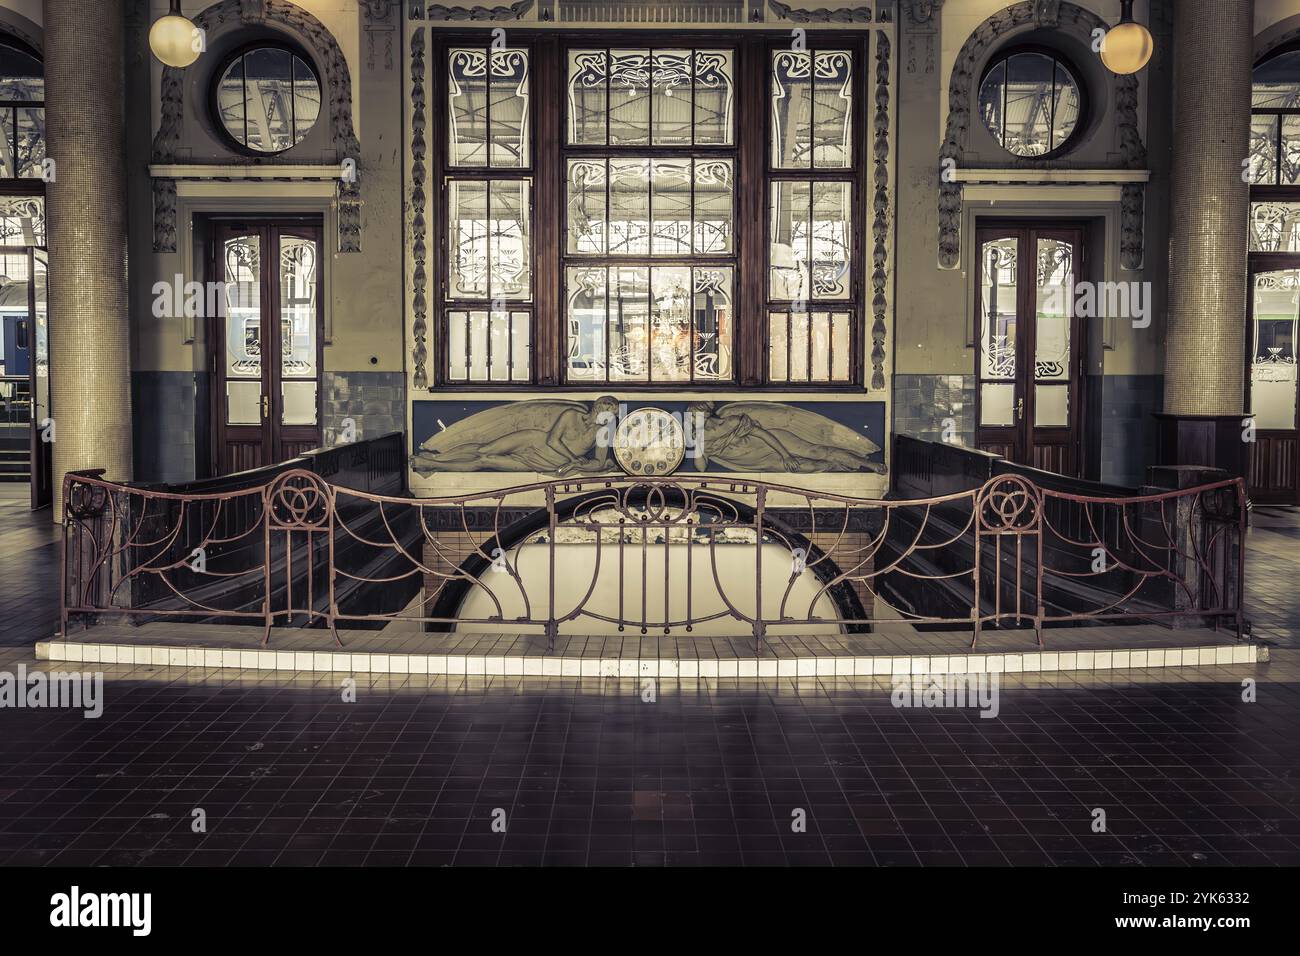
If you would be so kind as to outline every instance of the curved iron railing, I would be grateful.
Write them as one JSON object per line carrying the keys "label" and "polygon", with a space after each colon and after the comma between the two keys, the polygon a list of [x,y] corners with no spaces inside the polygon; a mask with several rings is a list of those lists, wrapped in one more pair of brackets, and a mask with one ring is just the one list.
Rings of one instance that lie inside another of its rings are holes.
{"label": "curved iron railing", "polygon": [[710,622],[729,621],[761,641],[769,629],[818,625],[855,633],[887,621],[971,627],[974,644],[985,625],[1033,626],[1040,646],[1044,626],[1069,622],[1169,619],[1241,626],[1246,497],[1241,479],[1140,497],[1090,497],[1042,488],[1023,475],[999,475],[976,489],[916,500],[869,499],[768,482],[707,476],[654,478],[613,476],[542,481],[486,492],[431,498],[388,495],[340,487],[309,471],[293,468],[256,487],[221,493],[183,494],[125,486],[86,471],[66,475],[62,605],[64,631],[72,617],[262,622],[265,643],[275,623],[351,628],[414,622],[427,631],[476,626],[539,628],[553,639],[562,626],[579,633],[584,619],[646,633],[692,632]]}

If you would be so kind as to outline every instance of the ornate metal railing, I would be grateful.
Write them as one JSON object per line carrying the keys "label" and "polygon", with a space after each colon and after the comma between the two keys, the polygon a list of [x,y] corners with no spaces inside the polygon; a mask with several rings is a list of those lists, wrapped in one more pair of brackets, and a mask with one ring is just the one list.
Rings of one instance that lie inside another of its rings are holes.
{"label": "ornate metal railing", "polygon": [[456,496],[418,498],[343,487],[305,469],[290,469],[255,487],[211,493],[180,493],[126,486],[83,471],[66,476],[62,611],[65,633],[71,619],[226,621],[263,624],[265,642],[275,624],[371,629],[403,622],[423,630],[484,629],[582,633],[595,622],[638,633],[751,633],[759,642],[773,629],[825,628],[837,633],[860,633],[886,621],[971,628],[975,644],[984,626],[1032,626],[1039,644],[1047,625],[1128,620],[1234,626],[1241,635],[1246,498],[1240,478],[1161,494],[1121,497],[1075,495],[1041,487],[1023,475],[1000,475],[971,490],[913,500],[867,499],[765,482],[713,477],[560,479]]}

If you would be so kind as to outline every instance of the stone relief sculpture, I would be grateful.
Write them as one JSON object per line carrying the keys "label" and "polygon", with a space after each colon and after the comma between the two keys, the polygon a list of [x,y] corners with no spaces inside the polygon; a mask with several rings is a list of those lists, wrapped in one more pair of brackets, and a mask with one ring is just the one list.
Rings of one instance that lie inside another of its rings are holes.
{"label": "stone relief sculpture", "polygon": [[[603,474],[618,470],[611,447],[621,406],[618,399],[606,395],[591,402],[545,399],[502,403],[455,422],[425,440],[411,459],[411,468],[422,477],[443,472],[534,472],[558,476]],[[757,401],[725,403],[703,401],[687,404],[683,410],[688,438],[684,469],[701,472],[712,466],[730,471],[805,473],[830,472],[885,472],[884,463],[872,460],[881,447],[854,428],[811,410],[781,403]]]}
{"label": "stone relief sculpture", "polygon": [[572,474],[600,474],[612,470],[609,442],[600,440],[618,410],[619,400],[606,396],[591,402],[546,399],[506,403],[469,416],[424,441],[410,463],[416,474],[427,475],[439,472],[514,471],[546,473],[562,477]]}
{"label": "stone relief sculpture", "polygon": [[[880,451],[880,446],[851,428],[810,410],[774,402],[731,402],[718,407],[715,402],[705,401],[688,404],[688,412],[702,416],[702,423],[696,426],[697,436],[694,463],[696,470],[705,470],[711,462],[732,471],[809,473],[835,471],[864,471],[884,473],[884,463],[870,461],[868,457]],[[686,462],[693,461],[689,449]]]}

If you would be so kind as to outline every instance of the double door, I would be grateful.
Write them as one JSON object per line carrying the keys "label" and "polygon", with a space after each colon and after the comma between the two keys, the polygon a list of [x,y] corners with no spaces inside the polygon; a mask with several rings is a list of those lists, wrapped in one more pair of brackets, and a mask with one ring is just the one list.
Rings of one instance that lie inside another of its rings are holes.
{"label": "double door", "polygon": [[321,254],[322,229],[319,222],[297,221],[218,222],[213,225],[211,274],[216,279],[220,306],[209,327],[213,378],[214,460],[218,474],[229,474],[281,462],[321,445],[321,374],[323,341]]}
{"label": "double door", "polygon": [[1083,280],[1083,231],[1081,227],[1013,226],[990,225],[977,228],[978,255],[976,308],[977,446],[1018,463],[1069,476],[1078,476],[1082,387],[1080,320],[1076,313],[1076,284]]}

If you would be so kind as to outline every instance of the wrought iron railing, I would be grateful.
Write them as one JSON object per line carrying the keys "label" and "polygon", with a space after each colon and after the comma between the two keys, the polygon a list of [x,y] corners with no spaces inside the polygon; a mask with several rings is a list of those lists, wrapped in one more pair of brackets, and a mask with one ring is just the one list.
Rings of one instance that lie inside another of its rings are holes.
{"label": "wrought iron railing", "polygon": [[116,484],[86,471],[66,476],[62,606],[64,633],[72,620],[180,620],[262,624],[265,642],[276,624],[350,629],[403,625],[424,630],[484,629],[584,633],[606,626],[639,633],[747,633],[761,642],[768,632],[814,628],[858,634],[886,621],[971,628],[972,647],[985,626],[1032,626],[1041,645],[1045,626],[1126,620],[1242,627],[1245,490],[1239,478],[1179,491],[1120,498],[1078,495],[1042,488],[1022,475],[1000,475],[971,490],[913,500],[875,500],[750,480],[712,477],[561,479],[455,496],[421,498],[343,487],[305,469],[290,469],[253,488],[182,493]]}

